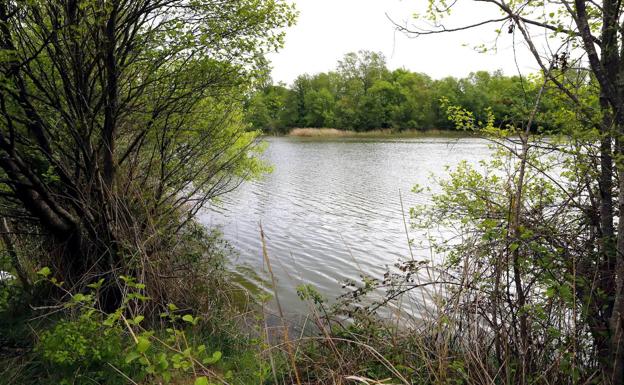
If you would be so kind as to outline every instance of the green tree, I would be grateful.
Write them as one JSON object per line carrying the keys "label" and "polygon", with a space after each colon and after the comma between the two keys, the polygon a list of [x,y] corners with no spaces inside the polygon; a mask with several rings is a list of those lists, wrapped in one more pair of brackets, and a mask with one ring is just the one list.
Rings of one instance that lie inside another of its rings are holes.
{"label": "green tree", "polygon": [[[481,121],[486,121],[490,109],[494,115],[496,124],[502,126],[522,120],[531,109],[539,87],[540,76],[527,79],[516,76],[505,76],[499,71],[491,73],[480,71],[460,79],[449,77],[435,81],[425,74],[413,73],[404,69],[388,71],[383,54],[366,51],[347,54],[338,64],[336,71],[311,75],[306,74],[298,76],[287,91],[280,85],[273,88],[266,86],[255,92],[247,103],[247,119],[254,128],[275,132],[284,132],[290,127],[328,127],[362,131],[381,128],[400,129],[455,129],[454,125],[447,118],[446,107],[448,103],[468,109]],[[558,132],[562,127],[554,123],[559,106],[549,97],[536,117],[538,123],[535,128],[540,127]]]}
{"label": "green tree", "polygon": [[382,54],[369,51],[360,51],[346,54],[344,58],[338,62],[337,72],[340,80],[338,91],[337,114],[336,118],[340,128],[363,130],[372,128],[376,118],[372,117],[365,111],[366,107],[370,107],[374,102],[371,97],[367,97],[368,92],[373,87],[374,83],[387,77],[388,73],[384,56]]}
{"label": "green tree", "polygon": [[434,107],[436,95],[434,93],[433,82],[430,77],[424,74],[414,73],[404,70],[396,70],[391,74],[401,94],[401,102],[394,111],[393,122],[392,126],[396,128],[405,129],[426,129],[437,128],[434,121],[435,117]]}
{"label": "green tree", "polygon": [[433,88],[434,98],[433,105],[434,123],[437,128],[444,129],[450,129],[454,128],[454,124],[447,118],[446,108],[442,101],[444,100],[453,105],[461,105],[461,91],[459,81],[453,77],[447,77],[434,82]]}
{"label": "green tree", "polygon": [[305,101],[306,95],[311,88],[311,80],[309,75],[300,75],[295,80],[291,88],[291,97],[287,107],[289,117],[291,118],[290,122],[293,126],[297,126],[301,127],[305,125],[306,105]]}
{"label": "green tree", "polygon": [[[624,43],[620,22],[624,14],[624,6],[618,0],[605,0],[599,5],[590,0],[558,1],[512,1],[490,0],[486,3],[473,1],[475,7],[489,6],[500,13],[500,18],[482,21],[477,24],[498,24],[497,34],[504,37],[503,32],[520,36],[535,59],[550,87],[557,90],[557,100],[567,107],[556,113],[560,121],[564,121],[573,143],[584,142],[574,151],[563,145],[554,148],[568,154],[575,167],[572,172],[578,173],[584,182],[577,190],[563,189],[573,199],[593,198],[584,202],[578,235],[585,238],[585,245],[578,250],[563,248],[569,255],[563,254],[557,275],[564,278],[573,289],[575,301],[569,309],[587,329],[591,335],[591,344],[600,367],[601,382],[612,384],[624,384],[624,223],[617,213],[624,212],[624,165],[621,160],[624,153],[622,137],[624,132],[624,86],[621,80],[624,75],[624,54],[620,49]],[[449,31],[443,27],[444,18],[453,13],[455,6],[443,0],[429,0],[429,16],[439,28],[418,30],[412,33],[423,35]],[[521,327],[523,337],[519,342],[520,351],[523,356],[521,372],[526,373],[531,367],[530,353],[537,348],[531,344],[532,335],[527,324],[537,321],[532,314],[522,313]],[[527,277],[533,265],[514,266],[515,293],[522,299],[530,294]],[[550,37],[548,50],[543,52],[535,40],[536,28]],[[519,212],[516,218],[528,214],[522,209],[521,200],[526,196],[520,188],[514,204]],[[463,30],[476,26],[471,24],[452,30]],[[523,139],[523,155],[529,146]],[[510,242],[514,241],[516,234],[512,234]],[[570,260],[576,261],[572,270]]]}
{"label": "green tree", "polygon": [[287,113],[287,102],[290,96],[291,91],[282,85],[275,86],[267,86],[252,95],[245,105],[246,118],[253,128],[257,130],[267,130],[268,132],[283,133],[288,124]]}
{"label": "green tree", "polygon": [[306,108],[306,112],[304,118],[304,123],[306,127],[335,127],[334,110],[335,103],[334,96],[327,88],[322,88],[318,90],[313,89],[306,94],[304,100]]}
{"label": "green tree", "polygon": [[356,53],[352,52],[345,55],[343,59],[338,62],[338,72],[343,80],[350,81],[356,80],[360,83],[362,92],[365,92],[372,87],[375,81],[385,78],[388,72],[386,65],[386,60],[382,53],[362,50]]}
{"label": "green tree", "polygon": [[[293,9],[279,0],[194,1],[160,0],[119,1],[70,0],[59,1],[0,2],[0,110],[0,167],[2,171],[2,216],[20,218],[21,233],[32,233],[45,251],[35,262],[51,265],[60,278],[78,289],[96,276],[140,266],[135,256],[138,246],[146,262],[183,230],[206,201],[234,188],[241,179],[259,170],[260,165],[253,155],[255,133],[245,132],[239,97],[255,79],[263,77],[266,61],[263,53],[281,47],[284,33],[277,30],[293,23]],[[103,294],[109,308],[117,306],[120,297]]]}
{"label": "green tree", "polygon": [[359,114],[360,118],[359,120],[361,128],[365,129],[386,128],[394,128],[395,118],[400,105],[404,103],[403,96],[399,89],[395,84],[385,80],[376,80],[366,92],[362,98]]}

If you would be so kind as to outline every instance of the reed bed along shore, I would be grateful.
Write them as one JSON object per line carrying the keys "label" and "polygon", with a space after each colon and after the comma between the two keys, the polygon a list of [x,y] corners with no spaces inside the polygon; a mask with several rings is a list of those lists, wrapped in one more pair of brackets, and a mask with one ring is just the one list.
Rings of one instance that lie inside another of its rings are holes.
{"label": "reed bed along shore", "polygon": [[361,132],[349,130],[342,130],[331,128],[294,128],[288,132],[287,136],[296,137],[308,137],[331,138],[337,138],[342,137],[346,138],[353,137],[412,137],[445,136],[457,137],[470,136],[470,133],[463,131],[440,130],[436,129],[424,130],[415,130],[417,129],[397,131],[390,129],[380,129]]}

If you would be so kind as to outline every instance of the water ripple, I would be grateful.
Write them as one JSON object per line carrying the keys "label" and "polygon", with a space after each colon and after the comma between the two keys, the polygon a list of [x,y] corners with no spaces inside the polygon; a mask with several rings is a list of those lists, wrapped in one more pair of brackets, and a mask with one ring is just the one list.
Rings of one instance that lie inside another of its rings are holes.
{"label": "water ripple", "polygon": [[[432,138],[425,139],[333,140],[317,140],[290,138],[268,138],[270,144],[265,156],[274,167],[274,172],[260,180],[247,183],[202,213],[200,220],[208,226],[220,226],[227,240],[238,250],[240,255],[236,262],[246,265],[250,271],[263,275],[264,268],[258,222],[262,222],[267,239],[267,248],[272,259],[283,306],[291,312],[306,311],[306,306],[296,297],[296,287],[301,284],[312,284],[327,297],[332,298],[340,294],[340,283],[347,279],[358,279],[362,269],[367,274],[380,277],[387,266],[409,256],[399,196],[401,192],[405,209],[430,200],[425,196],[418,196],[410,192],[414,185],[429,185],[431,175],[444,176],[446,165],[454,166],[464,159],[475,164],[490,154],[486,141],[472,138],[458,139]],[[430,259],[429,251],[415,249],[418,258]],[[260,284],[264,281],[256,277],[246,277],[248,281]],[[246,270],[239,270],[241,276]]]}

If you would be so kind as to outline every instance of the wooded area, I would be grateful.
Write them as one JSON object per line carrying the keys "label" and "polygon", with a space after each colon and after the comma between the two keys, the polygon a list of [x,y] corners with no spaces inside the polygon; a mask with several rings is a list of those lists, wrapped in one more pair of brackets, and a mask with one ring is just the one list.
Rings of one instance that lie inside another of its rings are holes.
{"label": "wooded area", "polygon": [[[404,130],[456,130],[454,123],[448,119],[447,105],[460,106],[473,113],[478,120],[486,121],[492,113],[498,125],[514,124],[522,120],[533,107],[527,100],[534,99],[539,89],[540,77],[505,76],[501,71],[479,71],[465,78],[447,77],[436,81],[426,74],[411,72],[405,69],[388,70],[384,55],[378,52],[360,51],[348,54],[339,61],[335,71],[310,75],[306,74],[298,76],[290,86],[282,84],[264,85],[246,101],[246,116],[252,127],[271,133],[285,133],[294,128],[335,128],[345,130],[365,131],[381,129]],[[559,131],[563,128],[557,114],[561,106],[551,94],[541,103],[534,130],[542,132]]]}

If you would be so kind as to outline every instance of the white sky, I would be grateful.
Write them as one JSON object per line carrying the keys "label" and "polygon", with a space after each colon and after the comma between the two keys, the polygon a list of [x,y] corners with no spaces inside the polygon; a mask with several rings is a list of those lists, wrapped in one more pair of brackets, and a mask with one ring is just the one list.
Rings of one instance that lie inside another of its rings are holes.
{"label": "white sky", "polygon": [[[382,52],[386,56],[389,68],[394,69],[403,67],[413,71],[426,73],[434,78],[453,76],[461,77],[478,70],[494,71],[501,68],[508,75],[517,74],[517,69],[514,59],[512,35],[504,33],[498,41],[496,53],[478,53],[473,47],[483,43],[492,45],[496,35],[494,31],[500,26],[494,23],[468,31],[409,38],[394,29],[386,14],[399,23],[409,21],[414,13],[423,13],[429,0],[296,0],[296,6],[300,14],[296,25],[286,31],[286,45],[279,53],[270,55],[273,68],[272,76],[274,81],[290,84],[298,75],[305,73],[312,74],[334,70],[337,63],[346,53],[363,49]],[[444,23],[448,28],[476,22],[501,16],[489,5],[476,5],[471,1],[464,7],[460,1],[456,10]],[[537,65],[523,46],[517,46],[517,58],[523,73],[537,71]],[[516,36],[517,41],[521,41],[521,36]]]}

